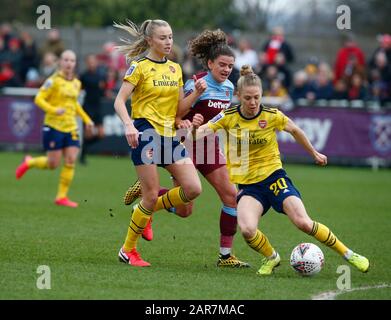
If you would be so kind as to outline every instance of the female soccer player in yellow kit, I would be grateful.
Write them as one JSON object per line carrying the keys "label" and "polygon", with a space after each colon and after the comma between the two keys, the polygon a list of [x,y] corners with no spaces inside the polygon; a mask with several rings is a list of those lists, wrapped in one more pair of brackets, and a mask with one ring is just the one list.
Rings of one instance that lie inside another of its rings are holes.
{"label": "female soccer player in yellow kit", "polygon": [[45,114],[43,133],[43,144],[46,152],[46,156],[36,157],[26,156],[24,160],[16,170],[16,178],[19,179],[31,168],[45,169],[56,169],[60,164],[63,157],[64,163],[60,175],[60,180],[57,195],[55,201],[56,205],[71,207],[77,207],[78,203],[69,200],[67,194],[74,176],[75,164],[80,146],[76,116],[80,116],[87,126],[92,127],[94,124],[78,102],[78,98],[81,88],[81,82],[75,77],[76,57],[74,52],[70,50],[66,50],[61,54],[59,70],[45,81],[35,98],[35,104],[39,107],[44,110]]}
{"label": "female soccer player in yellow kit", "polygon": [[[175,118],[178,110],[188,109],[207,87],[203,79],[196,81],[194,92],[185,98],[183,91],[182,71],[180,66],[165,57],[171,52],[173,44],[173,35],[170,25],[164,20],[146,20],[139,28],[129,20],[128,25],[115,25],[131,34],[136,40],[127,42],[119,48],[131,63],[114,104],[115,109],[124,124],[126,138],[131,149],[131,157],[141,184],[142,196],[141,202],[134,207],[125,242],[118,254],[120,261],[134,266],[145,267],[151,265],[142,259],[137,251],[136,247],[138,240],[150,219],[153,212],[158,210],[188,203],[197,197],[201,191],[201,184],[193,163],[188,156],[184,147],[176,136],[175,127]],[[157,166],[162,166],[175,176],[179,186],[172,189],[159,198],[158,194],[160,187]],[[132,113],[130,118],[126,106],[126,101],[131,96]]]}
{"label": "female soccer player in yellow kit", "polygon": [[254,74],[250,66],[243,66],[237,88],[241,105],[232,107],[222,112],[197,130],[197,135],[202,136],[209,132],[221,129],[227,134],[227,159],[231,182],[238,184],[237,208],[238,224],[244,238],[250,247],[265,257],[262,265],[257,273],[261,275],[270,275],[280,262],[280,256],[271,245],[268,239],[258,228],[259,219],[272,207],[278,212],[286,214],[292,222],[302,231],[312,236],[329,247],[333,249],[359,270],[365,273],[369,268],[369,260],[346,247],[332,232],[327,226],[313,220],[308,216],[299,192],[290,180],[282,166],[276,134],[276,130],[284,130],[292,135],[314,159],[316,164],[323,166],[327,165],[327,157],[315,150],[303,131],[290,119],[277,109],[265,107],[261,104],[262,86],[260,78]]}

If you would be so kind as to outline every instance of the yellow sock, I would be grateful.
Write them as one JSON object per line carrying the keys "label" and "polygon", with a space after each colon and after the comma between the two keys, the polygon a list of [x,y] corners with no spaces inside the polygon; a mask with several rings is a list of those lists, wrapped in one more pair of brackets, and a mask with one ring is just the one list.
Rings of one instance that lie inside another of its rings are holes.
{"label": "yellow sock", "polygon": [[268,258],[272,256],[274,252],[274,250],[270,243],[268,239],[261,231],[257,229],[255,236],[249,239],[245,239],[248,245],[253,249]]}
{"label": "yellow sock", "polygon": [[332,232],[328,227],[320,223],[314,221],[313,227],[311,233],[310,231],[310,235],[314,237],[319,241],[323,243],[337,252],[341,255],[344,255],[349,249],[340,241],[338,239]]}
{"label": "yellow sock", "polygon": [[67,196],[69,188],[73,179],[75,170],[73,165],[64,164],[60,174],[60,178],[57,195],[56,198],[57,199],[63,198]]}
{"label": "yellow sock", "polygon": [[154,210],[155,211],[172,208],[177,206],[180,205],[186,204],[190,202],[187,198],[184,192],[182,187],[176,187],[171,189],[163,195],[159,197],[155,205]]}
{"label": "yellow sock", "polygon": [[32,158],[29,160],[27,162],[28,167],[31,168],[47,169],[48,167],[48,159],[46,156],[42,156],[40,157]]}
{"label": "yellow sock", "polygon": [[129,225],[127,234],[123,248],[125,252],[130,252],[134,248],[135,248],[139,237],[142,233],[150,218],[153,212],[144,208],[140,202],[137,206],[135,206],[132,214],[130,223]]}

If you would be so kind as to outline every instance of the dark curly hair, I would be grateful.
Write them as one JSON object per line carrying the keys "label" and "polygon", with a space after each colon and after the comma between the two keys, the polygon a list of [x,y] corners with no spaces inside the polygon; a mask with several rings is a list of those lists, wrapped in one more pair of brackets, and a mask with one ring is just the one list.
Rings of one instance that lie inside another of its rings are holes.
{"label": "dark curly hair", "polygon": [[208,64],[208,60],[214,61],[217,58],[222,55],[229,56],[235,58],[235,55],[232,49],[228,46],[227,41],[227,36],[222,30],[218,29],[213,31],[209,30],[206,30],[189,42],[188,46],[190,54],[195,57],[199,59],[207,69]]}

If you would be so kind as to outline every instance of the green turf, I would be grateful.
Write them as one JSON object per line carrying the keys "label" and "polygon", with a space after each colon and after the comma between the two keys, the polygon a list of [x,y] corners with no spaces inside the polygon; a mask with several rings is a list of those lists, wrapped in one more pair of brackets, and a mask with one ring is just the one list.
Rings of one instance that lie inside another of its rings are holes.
{"label": "green turf", "polygon": [[[312,238],[295,229],[286,217],[271,211],[262,219],[260,225],[282,257],[282,264],[271,277],[259,278],[255,273],[260,264],[260,257],[246,245],[240,234],[237,234],[234,249],[237,256],[254,266],[247,270],[216,269],[219,240],[219,214],[221,204],[213,190],[203,181],[204,191],[197,202],[192,216],[185,220],[164,212],[155,213],[154,225],[155,237],[151,243],[140,240],[139,249],[143,258],[152,264],[151,268],[134,268],[118,262],[117,253],[124,240],[131,210],[122,204],[123,192],[134,179],[134,169],[127,158],[109,157],[90,157],[88,167],[78,165],[70,196],[81,204],[76,210],[53,205],[59,172],[32,170],[20,181],[15,180],[14,171],[23,154],[2,152],[0,158],[0,299],[308,299],[321,292],[337,290],[338,266],[346,263],[336,253],[322,246],[326,263],[321,273],[312,278],[301,278],[289,266],[289,256],[293,247],[301,242],[316,242]],[[391,223],[391,170],[374,171],[364,169],[287,165],[286,169],[301,192],[307,208],[313,218],[329,226],[337,236],[353,249],[369,257],[371,261],[371,270],[366,275],[351,269],[352,288],[390,284],[391,244],[389,235]],[[337,299],[391,299],[390,289],[373,289],[341,295]],[[39,290],[36,286],[39,265],[48,265],[51,271],[51,290]],[[168,175],[162,170],[162,184],[170,184]]]}

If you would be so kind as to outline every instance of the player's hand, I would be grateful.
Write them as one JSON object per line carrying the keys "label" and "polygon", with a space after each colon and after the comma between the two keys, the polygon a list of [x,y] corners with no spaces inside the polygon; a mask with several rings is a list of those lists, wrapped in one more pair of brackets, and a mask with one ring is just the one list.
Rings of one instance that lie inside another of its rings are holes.
{"label": "player's hand", "polygon": [[204,122],[204,118],[200,113],[196,113],[193,117],[192,121],[192,125],[194,129],[198,129],[203,123]]}
{"label": "player's hand", "polygon": [[185,119],[187,120],[180,120],[178,124],[177,123],[177,128],[180,129],[187,129],[191,128],[192,124],[190,121],[191,120]]}
{"label": "player's hand", "polygon": [[57,108],[56,111],[56,115],[63,115],[65,112],[66,111],[65,108],[59,107],[61,108]]}
{"label": "player's hand", "polygon": [[88,123],[87,122],[86,126],[89,130],[93,130],[93,129],[95,126],[94,122],[92,121]]}
{"label": "player's hand", "polygon": [[315,152],[314,157],[315,163],[321,166],[323,166],[327,165],[327,156],[316,151]]}
{"label": "player's hand", "polygon": [[196,95],[201,95],[207,88],[207,84],[205,80],[205,79],[202,78],[198,79],[197,78],[194,74],[193,76],[195,91],[198,94]]}
{"label": "player's hand", "polygon": [[125,135],[129,146],[134,149],[135,148],[138,146],[138,142],[139,132],[134,126],[132,122],[131,124],[125,125]]}

